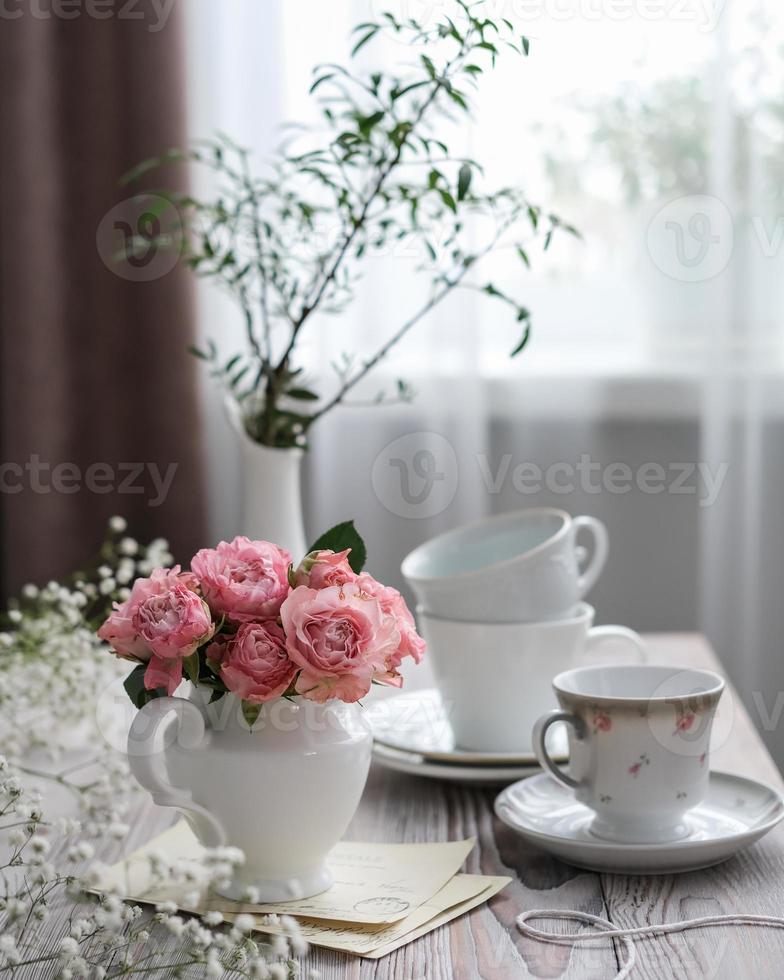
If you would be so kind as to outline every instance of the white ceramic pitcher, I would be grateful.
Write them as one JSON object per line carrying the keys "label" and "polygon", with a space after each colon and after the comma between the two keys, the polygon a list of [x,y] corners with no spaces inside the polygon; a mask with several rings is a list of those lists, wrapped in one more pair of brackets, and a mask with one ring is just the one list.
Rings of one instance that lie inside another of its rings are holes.
{"label": "white ceramic pitcher", "polygon": [[226,897],[241,901],[250,885],[257,890],[261,903],[303,898],[325,890],[333,881],[324,859],[343,834],[357,808],[369,770],[373,737],[359,707],[336,700],[322,705],[298,697],[267,702],[251,730],[242,715],[241,702],[231,693],[208,705],[201,689],[192,689],[189,698],[168,697],[151,700],[136,715],[128,736],[128,755],[132,773],[157,804],[180,809],[205,847],[229,845],[242,849],[246,858],[229,887],[220,891]]}

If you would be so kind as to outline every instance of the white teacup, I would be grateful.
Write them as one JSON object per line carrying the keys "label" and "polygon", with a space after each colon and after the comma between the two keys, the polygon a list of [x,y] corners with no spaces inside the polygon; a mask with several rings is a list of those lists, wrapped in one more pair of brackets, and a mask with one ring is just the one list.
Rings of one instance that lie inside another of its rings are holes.
{"label": "white teacup", "polygon": [[[596,813],[589,830],[598,837],[624,843],[651,843],[679,839],[690,832],[683,815],[702,801],[708,788],[710,734],[715,711],[725,684],[722,678],[713,672],[664,666],[635,665],[589,667],[570,670],[555,677],[553,685],[560,706],[537,720],[533,733],[534,749],[541,765],[563,784],[575,790],[575,797]],[[544,743],[548,727],[559,720],[569,723],[570,762],[568,775],[551,760]]]}
{"label": "white teacup", "polygon": [[[425,542],[404,559],[401,570],[423,608],[430,614],[446,619],[480,622],[538,622],[566,615],[595,583],[604,566],[609,548],[606,527],[595,518],[584,516],[573,518],[564,511],[553,508],[530,508],[493,517],[455,529]],[[593,554],[586,568],[579,568],[583,550],[576,544],[580,529],[588,529],[593,537]]]}
{"label": "white teacup", "polygon": [[586,662],[596,662],[605,653],[617,658],[619,647],[638,661],[644,658],[643,642],[637,633],[622,626],[603,626],[592,628],[594,609],[586,603],[579,603],[570,616],[560,620],[535,623],[489,623],[456,621],[437,618],[418,608],[417,613],[419,627],[426,641],[440,693],[457,742],[463,748],[479,751],[524,753],[532,751],[531,727],[544,708],[556,704],[551,682],[556,673]]}

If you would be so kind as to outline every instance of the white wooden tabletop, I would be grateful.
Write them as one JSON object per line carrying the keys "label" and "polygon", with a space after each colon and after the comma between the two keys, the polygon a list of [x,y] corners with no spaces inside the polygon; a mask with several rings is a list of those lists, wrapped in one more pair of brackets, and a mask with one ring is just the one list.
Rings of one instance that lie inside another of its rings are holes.
{"label": "white wooden tabletop", "polygon": [[[346,836],[353,839],[392,842],[440,841],[476,836],[478,843],[465,863],[465,872],[512,876],[513,882],[487,904],[377,961],[364,960],[313,947],[306,964],[319,970],[324,980],[377,978],[381,980],[514,980],[528,977],[573,980],[604,980],[617,974],[619,959],[611,941],[599,940],[595,946],[572,949],[545,945],[523,938],[515,927],[515,915],[527,908],[557,908],[585,910],[622,926],[664,922],[711,914],[733,913],[784,914],[784,824],[751,848],[717,867],[683,875],[646,877],[590,873],[569,866],[528,844],[497,820],[491,807],[499,788],[477,788],[391,772],[374,764],[360,808]],[[784,976],[784,931],[748,927],[694,930],[683,934],[636,941],[638,958],[633,980],[778,978]],[[713,767],[782,785],[781,777],[731,688],[734,707],[731,735],[712,757]],[[720,669],[704,638],[690,633],[647,636],[650,662]],[[172,823],[172,813],[145,801],[131,820],[132,832],[121,848],[127,854]],[[115,845],[102,858],[113,861],[119,856]]]}

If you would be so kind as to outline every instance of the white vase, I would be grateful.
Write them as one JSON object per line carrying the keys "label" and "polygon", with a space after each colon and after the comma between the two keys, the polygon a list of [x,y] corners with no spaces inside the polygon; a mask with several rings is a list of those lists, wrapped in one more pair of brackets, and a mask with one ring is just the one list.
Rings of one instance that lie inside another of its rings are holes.
{"label": "white vase", "polygon": [[[241,702],[231,693],[208,705],[209,690],[191,688],[189,698],[169,697],[152,700],[137,713],[128,736],[128,755],[132,773],[157,804],[181,809],[205,847],[236,846],[245,853],[245,861],[221,895],[242,901],[249,887],[255,888],[262,903],[304,898],[325,890],[333,881],[324,860],[353,818],[365,785],[371,757],[372,735],[358,705],[334,701],[321,705],[298,697],[267,702],[251,730],[242,715]],[[163,738],[155,737],[163,725]]]}
{"label": "white vase", "polygon": [[243,434],[242,443],[244,474],[242,489],[242,532],[251,539],[271,541],[290,551],[295,565],[305,555],[307,546],[302,512],[301,491],[301,469],[304,452],[301,448],[270,448],[254,442]]}
{"label": "white vase", "polygon": [[284,448],[269,447],[256,442],[248,436],[236,403],[230,400],[226,406],[233,427],[239,438],[242,458],[241,507],[241,533],[252,539],[271,541],[289,550],[296,565],[306,552],[307,544],[303,519],[301,489],[301,472],[304,450],[298,447]]}

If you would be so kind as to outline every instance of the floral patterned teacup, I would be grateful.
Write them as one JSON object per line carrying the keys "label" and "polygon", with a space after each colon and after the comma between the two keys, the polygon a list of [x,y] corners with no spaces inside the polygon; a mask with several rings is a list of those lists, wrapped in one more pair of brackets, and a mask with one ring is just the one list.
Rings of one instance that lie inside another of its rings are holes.
{"label": "floral patterned teacup", "polygon": [[[575,791],[576,798],[595,812],[589,832],[601,838],[628,843],[649,843],[674,840],[687,836],[689,828],[684,814],[702,801],[708,787],[710,733],[715,711],[725,684],[722,678],[713,672],[663,666],[631,665],[589,667],[565,671],[554,678],[553,685],[560,707],[542,716],[534,726],[533,746],[541,765],[563,784]],[[547,729],[558,720],[569,724],[570,761],[569,774],[560,769],[548,755],[544,742]]]}

